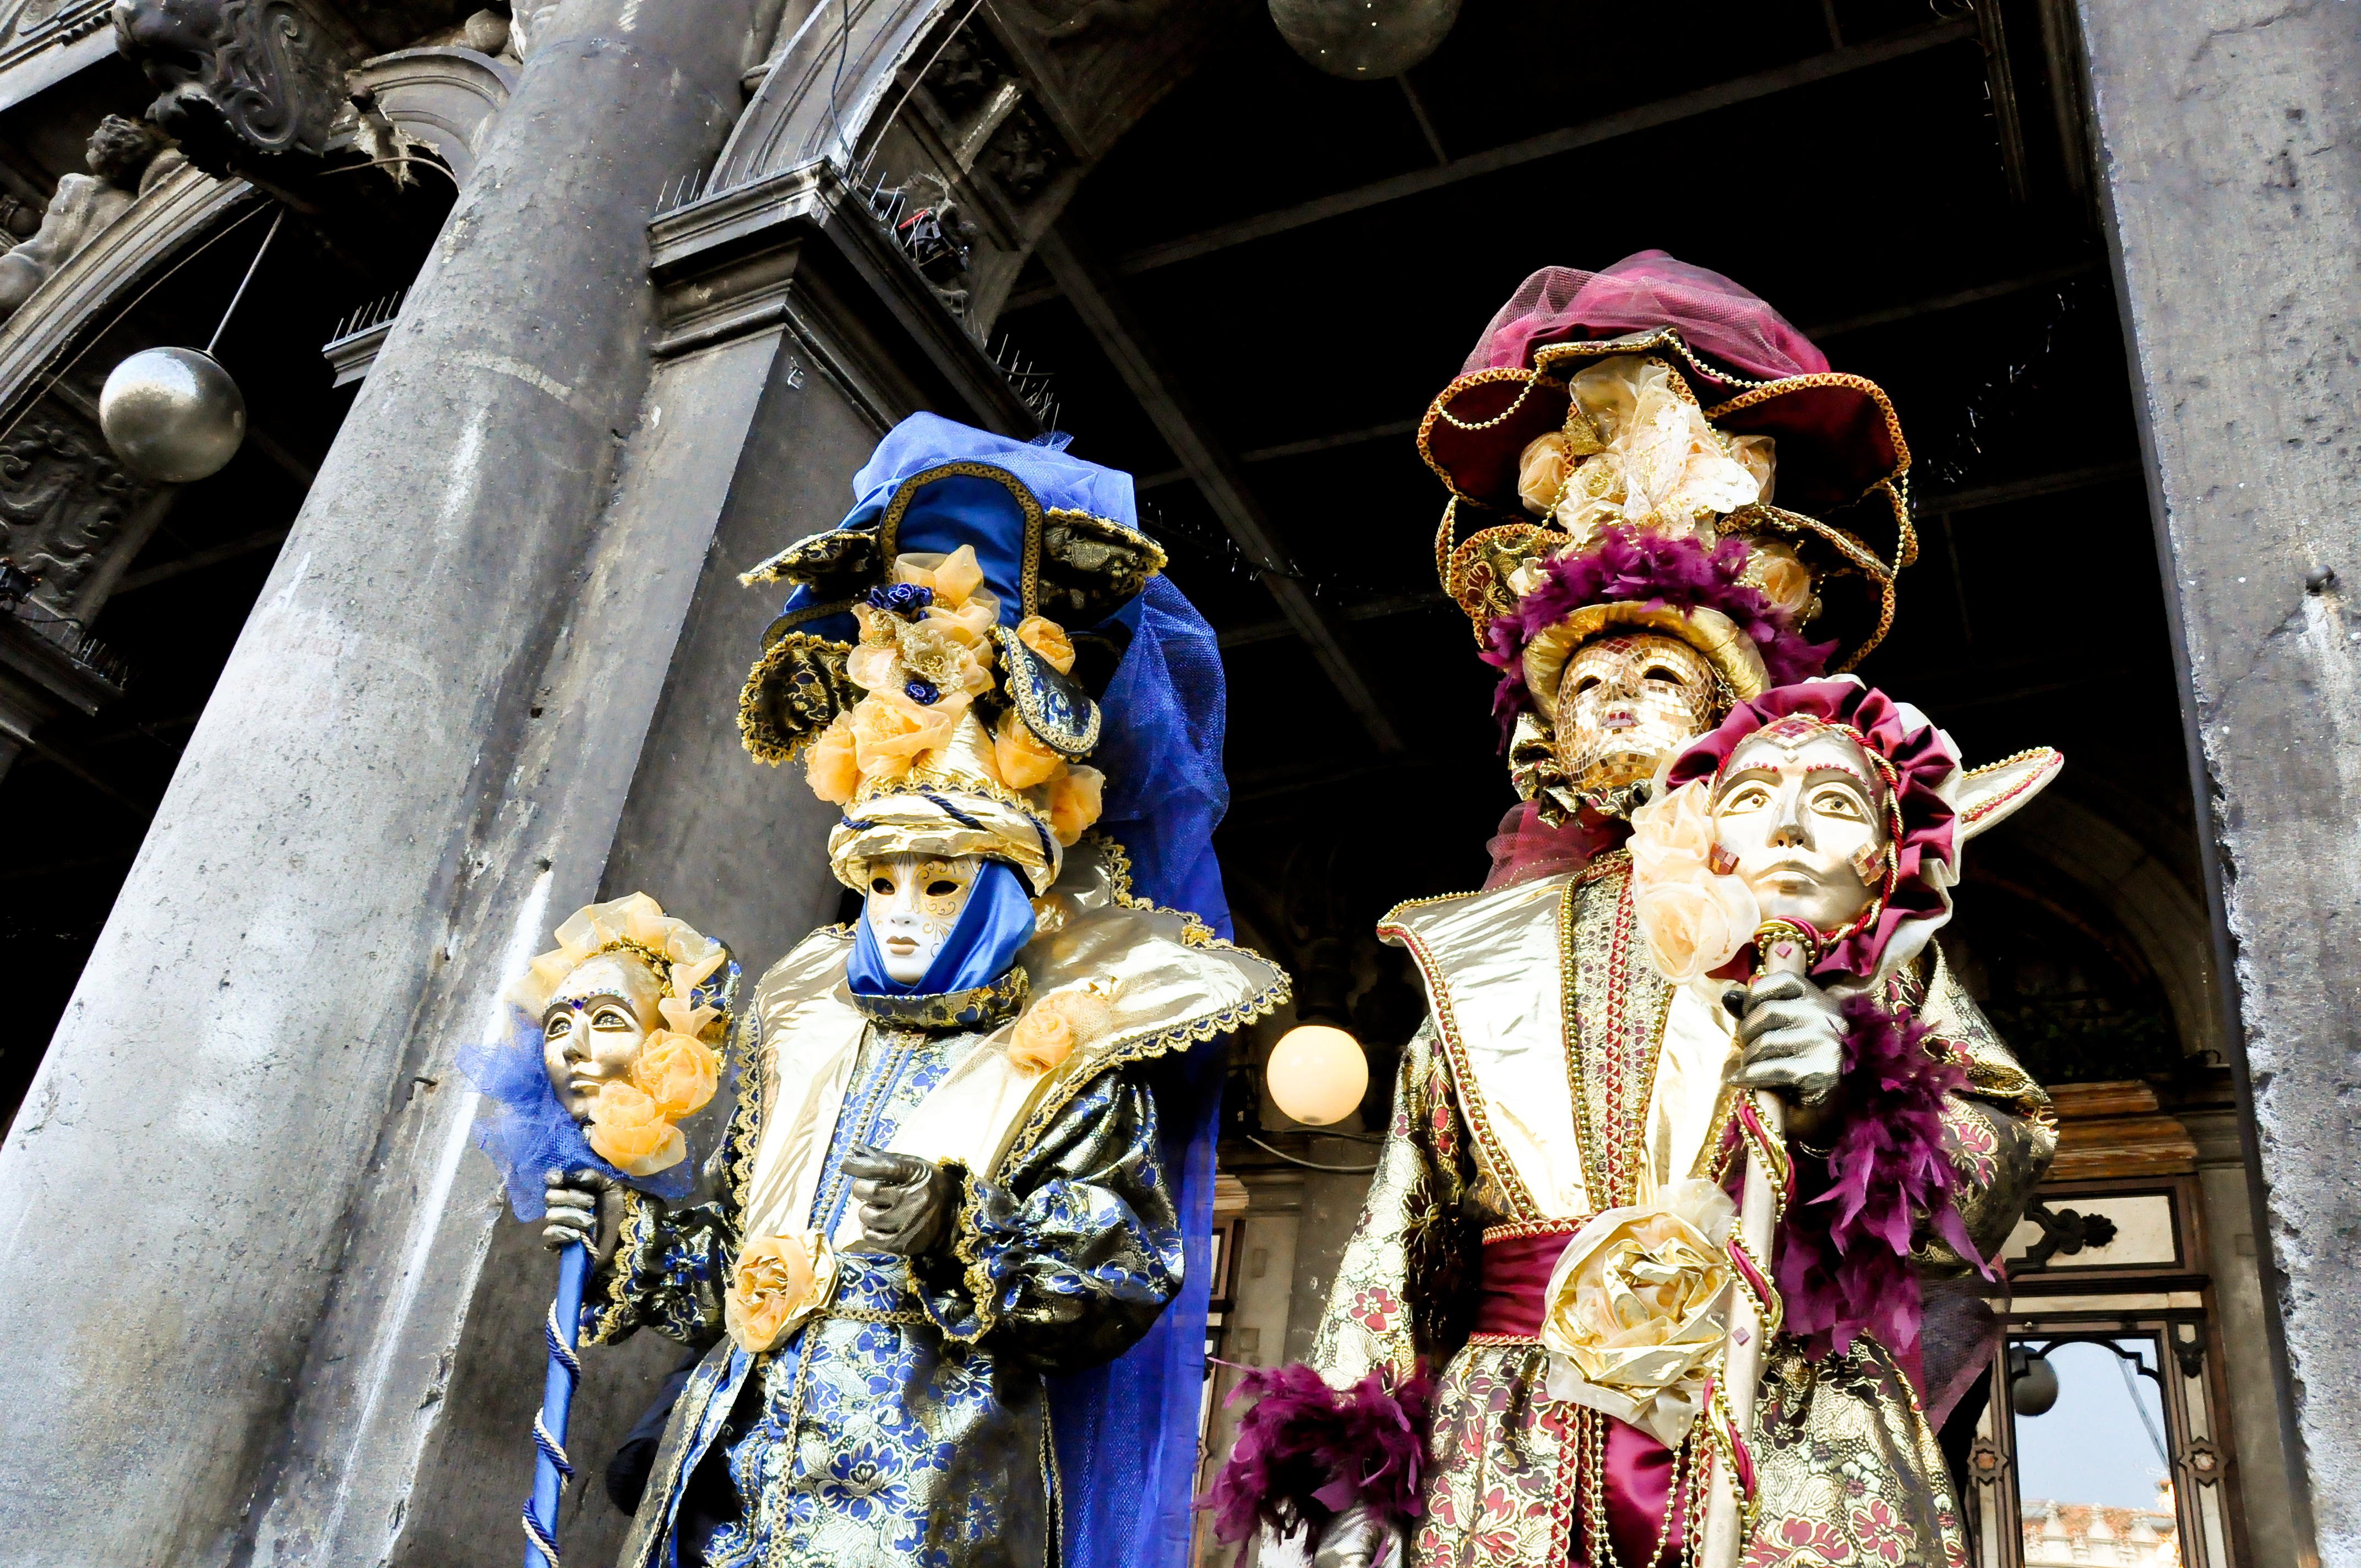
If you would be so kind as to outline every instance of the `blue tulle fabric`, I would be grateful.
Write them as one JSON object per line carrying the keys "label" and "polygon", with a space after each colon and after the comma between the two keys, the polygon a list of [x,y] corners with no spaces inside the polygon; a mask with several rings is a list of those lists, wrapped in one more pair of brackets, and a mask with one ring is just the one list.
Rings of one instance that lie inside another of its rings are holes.
{"label": "blue tulle fabric", "polygon": [[[1148,1064],[1164,1139],[1164,1165],[1180,1181],[1177,1206],[1187,1246],[1183,1289],[1140,1343],[1104,1368],[1049,1381],[1065,1532],[1061,1560],[1082,1568],[1182,1568],[1189,1557],[1205,1350],[1215,1143],[1228,1047],[1222,1043]],[[1135,635],[1107,692],[1104,737],[1091,762],[1109,776],[1100,829],[1124,845],[1133,860],[1136,894],[1165,906],[1192,911],[1226,939],[1233,932],[1212,835],[1229,801],[1221,764],[1226,692],[1214,633],[1178,588],[1159,578],[1138,604]]]}
{"label": "blue tulle fabric", "polygon": [[457,1064],[487,1102],[486,1113],[474,1124],[473,1137],[500,1172],[515,1218],[524,1222],[537,1222],[545,1214],[545,1181],[548,1171],[588,1169],[655,1196],[674,1201],[687,1196],[695,1187],[696,1161],[688,1157],[650,1177],[631,1177],[592,1153],[580,1128],[560,1102],[544,1065],[542,1029],[521,1012],[512,1012],[507,1038],[495,1044],[461,1047]]}
{"label": "blue tulle fabric", "polygon": [[986,859],[953,930],[920,981],[909,983],[894,981],[886,972],[883,955],[866,912],[856,922],[855,946],[848,966],[848,983],[853,993],[864,995],[937,995],[990,985],[1006,972],[1020,949],[1036,933],[1036,914],[1021,874],[1006,862]]}

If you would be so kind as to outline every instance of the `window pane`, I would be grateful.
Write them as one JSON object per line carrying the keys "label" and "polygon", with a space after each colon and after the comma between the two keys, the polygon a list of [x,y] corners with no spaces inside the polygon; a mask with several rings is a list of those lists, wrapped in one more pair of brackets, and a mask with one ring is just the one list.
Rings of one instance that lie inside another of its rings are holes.
{"label": "window pane", "polygon": [[[2160,1387],[2139,1369],[2156,1367],[2158,1347],[2154,1339],[2138,1335],[2106,1343],[2081,1342],[2050,1345],[2045,1356],[2057,1379],[2056,1402],[2042,1415],[2016,1414],[2015,1431],[2026,1568],[2107,1563],[2172,1564],[2180,1562],[2167,1455],[2168,1431]],[[2037,1376],[2016,1383],[2019,1400],[2029,1405]],[[2047,1342],[2037,1339],[2015,1343],[2034,1351]]]}

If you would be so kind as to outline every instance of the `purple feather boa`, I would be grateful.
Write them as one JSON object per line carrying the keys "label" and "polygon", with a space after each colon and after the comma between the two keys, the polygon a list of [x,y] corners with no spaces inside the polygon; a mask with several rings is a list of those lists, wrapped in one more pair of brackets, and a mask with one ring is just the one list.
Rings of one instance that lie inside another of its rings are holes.
{"label": "purple feather boa", "polygon": [[1419,1515],[1421,1482],[1427,1460],[1423,1436],[1433,1388],[1423,1371],[1398,1388],[1389,1388],[1383,1372],[1372,1371],[1350,1390],[1339,1394],[1306,1364],[1291,1363],[1278,1368],[1247,1372],[1229,1398],[1231,1405],[1249,1397],[1257,1401],[1241,1420],[1232,1454],[1200,1506],[1215,1511],[1215,1536],[1224,1543],[1247,1541],[1259,1523],[1286,1539],[1309,1525],[1316,1528],[1358,1501],[1397,1524]]}
{"label": "purple feather boa", "polygon": [[1966,1086],[1965,1069],[1924,1050],[1927,1026],[1914,1017],[1889,1013],[1869,995],[1845,1002],[1844,1075],[1839,1091],[1842,1130],[1825,1164],[1806,1158],[1798,1160],[1796,1198],[1780,1231],[1774,1271],[1785,1310],[1785,1327],[1816,1360],[1847,1349],[1864,1332],[1898,1355],[1916,1345],[1923,1313],[1919,1281],[1910,1264],[1916,1229],[1923,1216],[1939,1238],[1991,1277],[1951,1201],[1961,1176],[1945,1151],[1944,1097]]}
{"label": "purple feather boa", "polygon": [[1713,609],[1729,618],[1759,649],[1773,688],[1818,676],[1837,643],[1810,644],[1759,589],[1742,581],[1750,553],[1741,538],[1727,538],[1710,549],[1694,536],[1676,536],[1610,525],[1591,550],[1554,558],[1542,565],[1540,583],[1520,599],[1515,611],[1495,618],[1488,626],[1486,661],[1505,672],[1495,693],[1494,710],[1506,740],[1519,714],[1533,706],[1522,676],[1521,653],[1533,638],[1589,605],[1635,601],[1653,609]]}

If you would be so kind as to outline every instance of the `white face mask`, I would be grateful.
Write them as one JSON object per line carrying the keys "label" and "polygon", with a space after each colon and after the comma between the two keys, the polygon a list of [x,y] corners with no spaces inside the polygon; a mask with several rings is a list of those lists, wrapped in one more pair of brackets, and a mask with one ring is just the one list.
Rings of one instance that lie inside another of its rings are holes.
{"label": "white face mask", "polygon": [[1712,808],[1719,849],[1754,894],[1763,917],[1803,921],[1826,936],[1859,918],[1881,885],[1889,840],[1878,775],[1859,745],[1840,734],[1773,725],[1741,742],[1729,761]]}
{"label": "white face mask", "polygon": [[863,917],[871,923],[889,978],[901,984],[914,984],[923,980],[957,924],[972,893],[981,863],[977,857],[947,859],[905,854],[873,859],[867,867],[868,887]]}

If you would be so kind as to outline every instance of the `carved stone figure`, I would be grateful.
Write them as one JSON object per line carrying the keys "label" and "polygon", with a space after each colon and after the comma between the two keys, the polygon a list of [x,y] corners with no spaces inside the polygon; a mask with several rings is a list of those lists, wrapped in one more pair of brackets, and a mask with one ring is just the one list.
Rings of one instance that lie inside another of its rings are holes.
{"label": "carved stone figure", "polygon": [[224,176],[255,156],[321,155],[344,105],[343,65],[294,0],[118,0],[114,15],[118,52],[139,68],[159,94],[148,110],[148,117],[176,138],[197,166]]}
{"label": "carved stone figure", "polygon": [[37,289],[126,210],[145,192],[182,164],[182,155],[166,146],[150,127],[119,115],[107,115],[89,137],[84,159],[91,173],[63,175],[36,234],[0,258],[0,320],[14,313]]}
{"label": "carved stone figure", "polygon": [[[2059,765],[2048,751],[1971,772],[1925,718],[1849,678],[1815,679],[1839,649],[1856,657],[1891,624],[1893,575],[1909,557],[1901,432],[1878,388],[1841,376],[1773,311],[1727,280],[1651,251],[1598,275],[1552,269],[1527,280],[1427,416],[1420,444],[1454,491],[1438,543],[1445,587],[1474,620],[1524,805],[1504,823],[1485,891],[1400,905],[1378,927],[1420,967],[1431,1016],[1404,1051],[1390,1125],[1360,1224],[1340,1262],[1310,1363],[1248,1377],[1260,1399],[1215,1490],[1227,1539],[1262,1525],[1308,1543],[1320,1568],[1464,1563],[1642,1567],[1689,1561],[1704,1543],[1708,1500],[1734,1475],[1752,1510],[1746,1562],[1963,1562],[1961,1516],[1928,1420],[1954,1392],[1973,1332],[1921,1341],[1922,1280],[1971,1273],[1997,1253],[2056,1146],[2046,1098],[1993,1036],[1929,938],[1949,915],[1961,843],[2031,797]],[[1749,1151],[1797,1179],[1771,1256],[1745,1252],[1729,1189]],[[1750,1439],[1727,1383],[1743,1298],[1776,1323]],[[1770,916],[1791,920],[1809,969],[1742,983]],[[1899,547],[1889,561],[1816,515],[1862,500],[1852,531],[1891,516]],[[1839,576],[1868,587],[1858,620],[1822,619]],[[1747,1091],[1776,1094],[1789,1113],[1784,1140],[1768,1132]]]}

